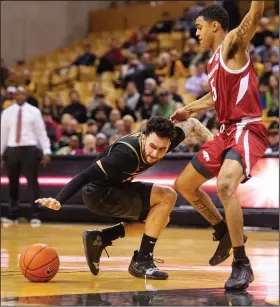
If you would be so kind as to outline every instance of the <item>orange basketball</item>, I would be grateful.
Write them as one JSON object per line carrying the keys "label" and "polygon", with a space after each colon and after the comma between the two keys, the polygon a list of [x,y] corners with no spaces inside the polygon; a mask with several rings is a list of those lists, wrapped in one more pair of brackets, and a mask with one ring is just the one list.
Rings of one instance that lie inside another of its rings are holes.
{"label": "orange basketball", "polygon": [[35,244],[30,246],[21,254],[19,263],[21,272],[29,281],[38,282],[46,282],[50,280],[55,276],[59,269],[60,261],[57,252],[51,247],[47,245],[43,244]]}

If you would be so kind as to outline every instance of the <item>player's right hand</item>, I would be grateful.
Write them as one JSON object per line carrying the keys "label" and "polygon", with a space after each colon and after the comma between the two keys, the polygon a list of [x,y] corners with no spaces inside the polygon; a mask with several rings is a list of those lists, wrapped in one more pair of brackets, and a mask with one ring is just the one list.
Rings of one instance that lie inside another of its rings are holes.
{"label": "player's right hand", "polygon": [[35,203],[38,203],[50,209],[58,211],[56,210],[58,210],[62,207],[61,206],[60,202],[53,198],[40,198],[35,201]]}
{"label": "player's right hand", "polygon": [[190,113],[184,108],[186,107],[183,107],[178,109],[171,115],[170,119],[174,122],[172,123],[175,123],[180,122],[185,120],[189,118],[190,117]]}

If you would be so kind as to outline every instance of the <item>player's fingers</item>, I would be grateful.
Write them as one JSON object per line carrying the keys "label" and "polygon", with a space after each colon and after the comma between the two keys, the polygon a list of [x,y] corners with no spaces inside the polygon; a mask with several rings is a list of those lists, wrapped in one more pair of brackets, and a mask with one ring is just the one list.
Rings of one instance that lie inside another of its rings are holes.
{"label": "player's fingers", "polygon": [[40,198],[36,200],[35,199],[35,203],[41,203],[42,201],[42,199]]}
{"label": "player's fingers", "polygon": [[59,210],[61,207],[61,205],[57,202],[56,202],[53,209],[55,210]]}

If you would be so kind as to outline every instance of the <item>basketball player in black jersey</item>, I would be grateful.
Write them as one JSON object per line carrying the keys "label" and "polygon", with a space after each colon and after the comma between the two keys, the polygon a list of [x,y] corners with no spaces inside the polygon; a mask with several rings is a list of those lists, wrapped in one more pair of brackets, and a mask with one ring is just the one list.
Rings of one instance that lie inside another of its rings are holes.
{"label": "basketball player in black jersey", "polygon": [[62,204],[81,188],[84,202],[88,209],[95,214],[117,218],[124,222],[102,230],[85,230],[83,236],[86,258],[91,272],[96,276],[99,272],[99,265],[102,252],[107,246],[112,245],[112,241],[125,236],[140,226],[138,222],[144,222],[144,233],[139,251],[135,251],[129,267],[129,273],[135,277],[153,279],[168,279],[168,274],[158,269],[154,263],[153,256],[154,247],[161,232],[169,222],[169,216],[175,204],[177,196],[176,192],[170,187],[150,183],[138,182],[131,182],[135,177],[153,166],[183,141],[192,131],[206,141],[214,138],[207,128],[194,118],[190,118],[186,121],[178,123],[174,126],[171,120],[161,117],[153,117],[147,122],[146,131],[133,134],[121,138],[106,149],[91,166],[72,179],[60,192],[55,199],[51,198],[38,199],[36,202],[54,210],[59,210]]}

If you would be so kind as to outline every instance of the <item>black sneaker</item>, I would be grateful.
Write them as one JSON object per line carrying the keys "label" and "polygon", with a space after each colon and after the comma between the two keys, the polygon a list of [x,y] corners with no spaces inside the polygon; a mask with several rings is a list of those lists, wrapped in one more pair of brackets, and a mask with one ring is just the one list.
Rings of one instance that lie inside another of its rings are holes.
{"label": "black sneaker", "polygon": [[231,306],[252,306],[254,299],[253,295],[252,295],[245,290],[237,291],[232,291],[226,290],[225,293],[225,295],[228,301],[228,305]]}
{"label": "black sneaker", "polygon": [[154,263],[155,262],[163,263],[163,261],[158,259],[153,259],[153,257],[149,255],[145,256],[144,260],[139,260],[137,259],[138,251],[135,251],[128,270],[130,274],[136,277],[145,279],[149,279],[164,280],[168,278],[168,274],[159,270]]}
{"label": "black sneaker", "polygon": [[[209,261],[209,263],[211,266],[215,266],[221,263],[227,259],[233,252],[233,249],[230,237],[228,230],[222,237],[220,237],[215,233],[213,233],[213,241],[219,241],[219,244],[213,256]],[[244,243],[246,243],[247,239],[247,237],[244,233]]]}
{"label": "black sneaker", "polygon": [[102,231],[100,230],[85,230],[83,234],[83,241],[86,258],[89,267],[91,272],[96,276],[99,272],[100,257],[104,249],[106,251],[108,258],[109,256],[105,248],[108,246],[112,245],[112,241],[108,241],[106,242],[102,237]]}
{"label": "black sneaker", "polygon": [[244,263],[244,261],[238,260],[233,260],[232,267],[232,272],[228,280],[225,284],[225,289],[230,290],[243,290],[249,287],[249,283],[253,282],[254,278],[253,270],[252,269],[248,258],[246,256],[246,260],[248,261],[248,263]]}

